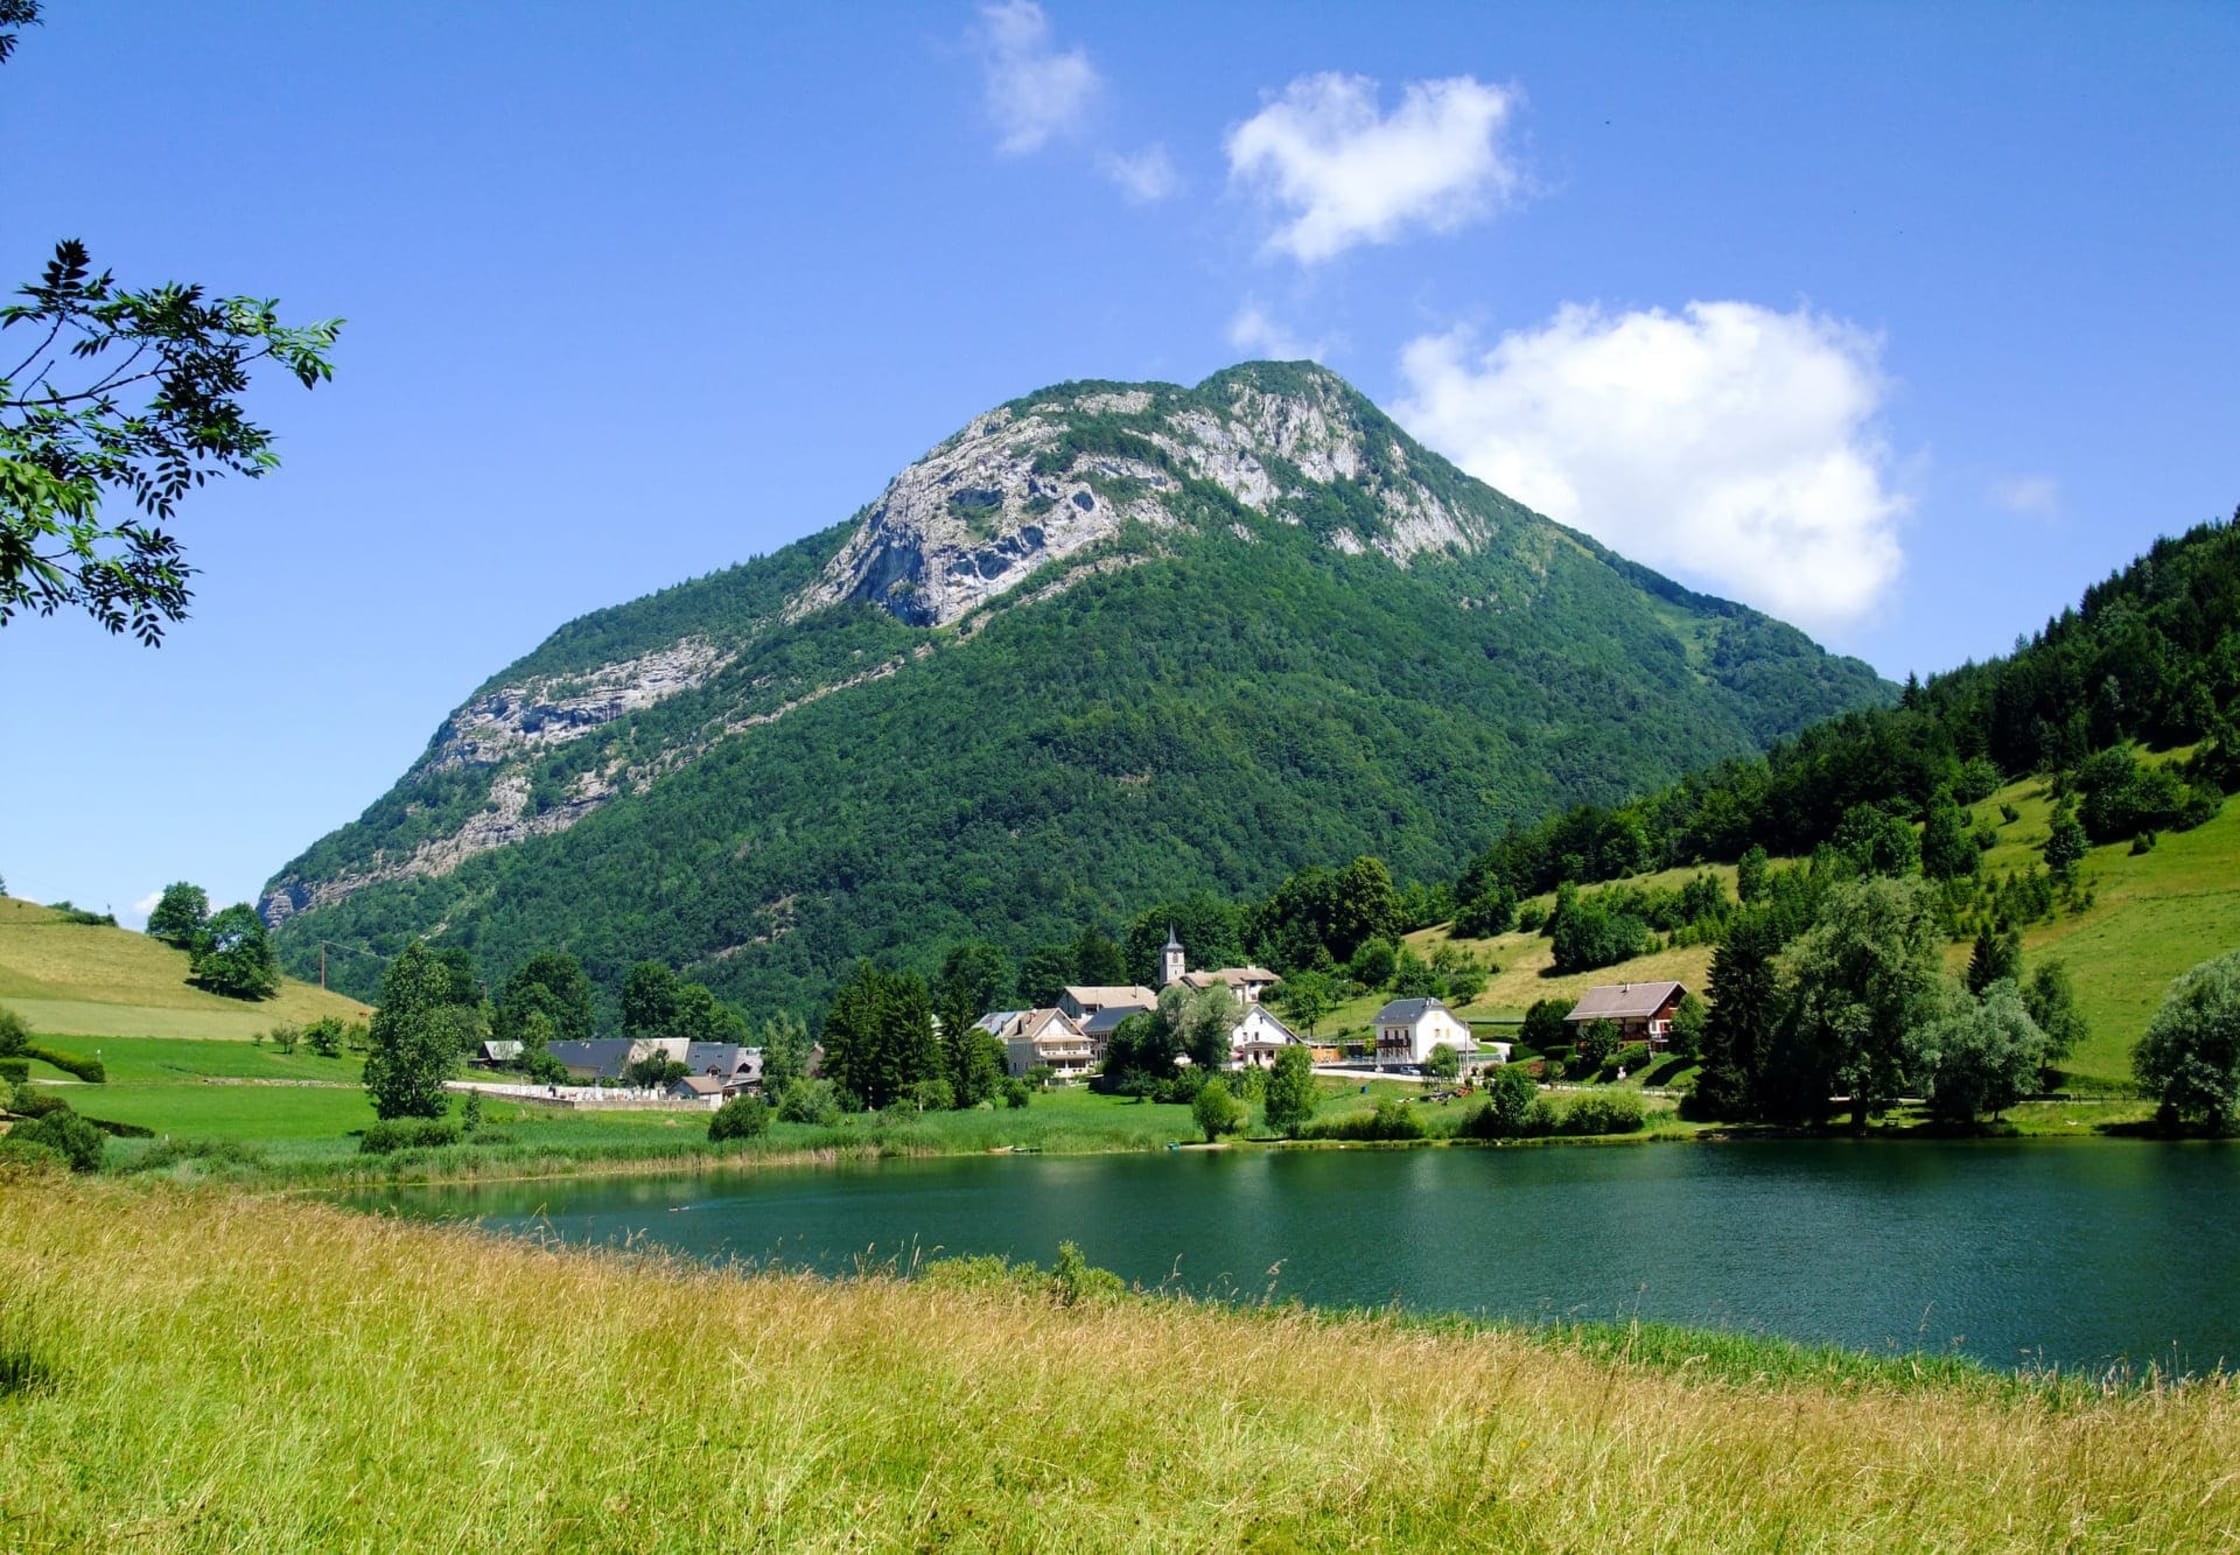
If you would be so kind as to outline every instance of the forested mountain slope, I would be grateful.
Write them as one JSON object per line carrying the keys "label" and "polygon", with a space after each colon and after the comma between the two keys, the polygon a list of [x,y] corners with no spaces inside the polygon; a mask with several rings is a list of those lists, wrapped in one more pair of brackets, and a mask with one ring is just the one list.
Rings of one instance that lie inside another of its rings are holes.
{"label": "forested mountain slope", "polygon": [[754,562],[574,621],[473,693],[387,795],[280,871],[261,903],[291,966],[307,965],[320,936],[391,952],[413,934],[470,946],[493,977],[540,947],[573,949],[608,987],[638,958],[660,958],[736,998],[808,1008],[858,954],[925,964],[968,933],[1023,950],[1195,887],[1235,896],[1266,890],[1294,867],[1376,852],[1404,878],[1442,878],[1507,825],[1580,801],[1615,802],[1849,708],[1888,702],[1893,687],[1760,613],[1691,593],[1524,509],[1422,448],[1335,375],[1305,364],[1247,364],[1196,386],[1068,384],[998,407],[905,470],[857,517]]}

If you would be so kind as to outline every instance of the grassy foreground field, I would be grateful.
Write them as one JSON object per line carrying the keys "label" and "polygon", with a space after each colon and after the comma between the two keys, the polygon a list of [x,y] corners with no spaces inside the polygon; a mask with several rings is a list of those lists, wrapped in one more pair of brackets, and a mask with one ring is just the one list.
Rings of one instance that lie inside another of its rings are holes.
{"label": "grassy foreground field", "polygon": [[253,1002],[225,998],[190,986],[187,954],[137,933],[109,926],[73,924],[53,909],[20,899],[0,897],[0,1003],[18,1014],[35,1033],[242,1040],[284,1022],[302,1023],[328,1015],[354,1020],[367,1016],[367,1006],[288,978],[273,999]]}
{"label": "grassy foreground field", "polygon": [[1070,1305],[1012,1282],[738,1276],[664,1259],[566,1250],[219,1191],[18,1181],[0,1184],[0,1547],[30,1549],[1008,1549],[1992,1550],[2225,1548],[2240,1534],[2240,1397],[2229,1378],[2111,1390],[1872,1361],[1817,1372],[1806,1351],[1668,1332],[1558,1336],[1127,1299]]}

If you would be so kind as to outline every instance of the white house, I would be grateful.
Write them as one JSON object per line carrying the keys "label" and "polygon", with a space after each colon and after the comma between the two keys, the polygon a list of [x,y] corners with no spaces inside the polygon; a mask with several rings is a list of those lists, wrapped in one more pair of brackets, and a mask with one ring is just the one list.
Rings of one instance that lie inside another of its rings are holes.
{"label": "white house", "polygon": [[1306,1047],[1306,1041],[1293,1032],[1267,1008],[1255,1001],[1248,1004],[1242,1019],[1231,1033],[1231,1068],[1271,1067],[1285,1047]]}
{"label": "white house", "polygon": [[1434,1047],[1444,1042],[1459,1055],[1469,1055],[1475,1046],[1468,1027],[1435,997],[1392,1000],[1377,1011],[1373,1019],[1377,1064],[1413,1065],[1425,1062]]}
{"label": "white house", "polygon": [[1079,1078],[1092,1067],[1096,1053],[1079,1023],[1061,1007],[997,1013],[984,1017],[978,1024],[1005,1044],[1009,1074],[1020,1078],[1039,1065],[1048,1065],[1060,1080]]}

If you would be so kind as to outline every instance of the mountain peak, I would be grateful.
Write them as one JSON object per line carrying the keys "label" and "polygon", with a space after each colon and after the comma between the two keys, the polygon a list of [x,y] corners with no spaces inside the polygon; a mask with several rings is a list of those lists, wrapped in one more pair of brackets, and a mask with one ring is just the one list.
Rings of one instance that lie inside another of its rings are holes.
{"label": "mountain peak", "polygon": [[1192,388],[1160,383],[1073,382],[1053,386],[988,411],[895,477],[820,576],[791,606],[795,618],[851,599],[870,603],[911,626],[951,625],[1047,567],[1135,532],[1150,537],[1165,529],[1225,530],[1247,543],[1261,523],[1313,526],[1324,543],[1347,553],[1376,549],[1401,565],[1425,550],[1478,548],[1491,534],[1496,494],[1476,488],[1489,502],[1460,500],[1467,478],[1416,444],[1337,374],[1312,362],[1251,362],[1224,369]]}

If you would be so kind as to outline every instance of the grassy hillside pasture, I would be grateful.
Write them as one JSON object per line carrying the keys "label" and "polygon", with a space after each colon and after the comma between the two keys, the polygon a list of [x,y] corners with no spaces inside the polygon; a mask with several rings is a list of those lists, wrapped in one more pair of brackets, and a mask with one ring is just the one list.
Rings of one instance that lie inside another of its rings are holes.
{"label": "grassy hillside pasture", "polygon": [[144,935],[113,927],[73,924],[48,907],[14,898],[0,898],[0,1000],[38,1033],[245,1039],[282,1022],[302,1023],[327,1015],[360,1020],[369,1012],[363,1004],[292,979],[284,980],[276,997],[259,1003],[230,999],[189,986],[189,956]]}
{"label": "grassy hillside pasture", "polygon": [[[2064,914],[2024,931],[2025,961],[2055,956],[2067,963],[2076,984],[2081,1007],[2094,1028],[2094,1042],[2070,1061],[2077,1073],[2112,1079],[2130,1078],[2130,1054],[2172,979],[2206,959],[2240,946],[2240,803],[2228,801],[2218,816],[2193,831],[2164,833],[2152,852],[2132,856],[2126,843],[2093,849],[2080,871],[2094,888],[2094,906],[2081,915]],[[2039,863],[2053,808],[2041,782],[2014,785],[1975,808],[1976,820],[1999,826],[2001,801],[2022,811],[2019,822],[2001,827],[2001,845],[1987,854],[1987,867],[2003,873]],[[1966,947],[1957,947],[1958,960],[1964,965]]]}
{"label": "grassy hillside pasture", "polygon": [[[2173,977],[2240,944],[2240,802],[2228,802],[2218,816],[2194,831],[2165,833],[2151,852],[2134,856],[2126,842],[2093,849],[2080,872],[2092,887],[2093,905],[2081,914],[2065,911],[2024,931],[2026,966],[2046,957],[2062,959],[2070,969],[2094,1039],[2069,1062],[2076,1074],[2104,1080],[2129,1080],[2130,1054]],[[1409,934],[1406,941],[1426,958],[1448,941],[1500,968],[1478,1000],[1461,1009],[1466,1017],[1512,1017],[1543,997],[1575,998],[1597,984],[1670,978],[1703,990],[1713,952],[1708,945],[1662,951],[1593,972],[1551,978],[1552,942],[1539,934],[1513,933],[1483,940],[1453,939],[1446,925]],[[1995,876],[2040,866],[2053,806],[2042,779],[2008,786],[1970,809],[1971,824],[1994,827],[2000,840],[1984,857],[1984,868]],[[1343,1003],[1318,1028],[1328,1040],[1360,1035],[1385,994]],[[1735,875],[1730,865],[1638,875],[1629,883],[1669,890],[1701,871],[1717,875],[1731,897]],[[1971,946],[1956,942],[1947,953],[1954,973],[1965,970]],[[2003,821],[2002,804],[2020,812],[2016,822]]]}
{"label": "grassy hillside pasture", "polygon": [[28,1548],[232,1549],[1059,1549],[1970,1550],[2224,1548],[2240,1535],[2240,1396],[2229,1379],[2108,1393],[1893,1362],[1850,1362],[1835,1382],[1792,1347],[1652,1330],[1577,1341],[1504,1330],[1133,1300],[1065,1305],[1002,1280],[741,1276],[654,1256],[575,1251],[217,1191],[12,1183],[0,1188],[0,1287],[8,1290],[0,1459],[9,1542]]}

